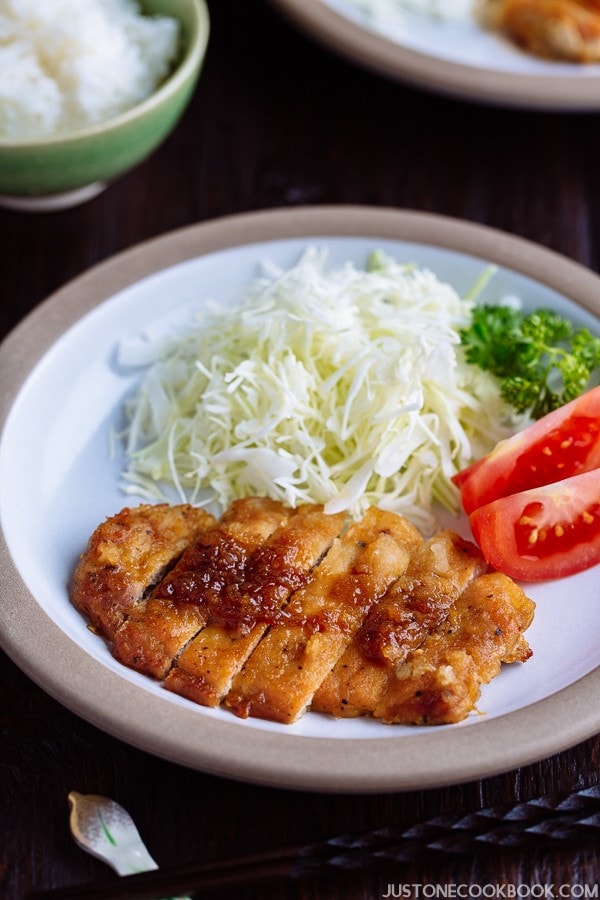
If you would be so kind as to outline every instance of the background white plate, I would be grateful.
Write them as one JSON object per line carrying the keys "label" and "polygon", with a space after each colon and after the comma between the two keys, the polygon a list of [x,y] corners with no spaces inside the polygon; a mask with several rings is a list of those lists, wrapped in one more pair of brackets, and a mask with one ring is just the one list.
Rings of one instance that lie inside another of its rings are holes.
{"label": "background white plate", "polygon": [[[509,666],[483,691],[478,714],[457,726],[438,728],[391,727],[366,719],[340,721],[310,713],[292,727],[236,718],[228,711],[203,709],[116,663],[103,641],[91,633],[67,597],[72,571],[90,533],[101,520],[133,502],[118,489],[123,455],[110,455],[110,435],[121,426],[123,399],[140,378],[137,371],[120,371],[115,358],[118,340],[157,323],[164,328],[185,320],[210,297],[233,303],[265,258],[290,267],[309,243],[328,247],[332,266],[350,259],[361,266],[376,247],[430,268],[462,292],[470,288],[490,260],[502,267],[485,292],[489,298],[516,292],[527,307],[550,306],[599,332],[600,324],[592,311],[600,294],[600,279],[578,266],[531,244],[479,227],[428,215],[343,207],[267,213],[232,218],[174,233],[121,255],[64,288],[18,327],[0,349],[5,426],[0,449],[0,511],[4,540],[0,640],[19,665],[63,703],[117,736],[171,759],[206,770],[262,782],[332,790],[383,790],[445,783],[507,768],[572,744],[600,728],[598,704],[584,705],[587,692],[597,687],[600,658],[600,605],[597,601],[597,568],[562,581],[526,587],[539,607],[528,637],[535,654],[525,666]],[[464,533],[465,521],[455,524]]]}
{"label": "background white plate", "polygon": [[272,0],[291,20],[327,46],[357,63],[385,75],[434,91],[488,103],[563,111],[600,109],[600,64],[580,64],[540,59],[523,51],[501,36],[486,31],[472,19],[451,21],[434,19],[412,11],[404,11],[401,15],[379,23],[348,0]]}

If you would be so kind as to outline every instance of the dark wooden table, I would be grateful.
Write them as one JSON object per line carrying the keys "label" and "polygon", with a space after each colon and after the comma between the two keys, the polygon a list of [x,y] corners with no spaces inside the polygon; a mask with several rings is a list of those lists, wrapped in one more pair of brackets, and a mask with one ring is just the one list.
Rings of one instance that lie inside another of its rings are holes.
{"label": "dark wooden table", "polygon": [[[202,78],[190,108],[170,139],[147,161],[88,204],[68,211],[35,215],[0,211],[1,334],[5,333],[51,292],[95,263],[145,239],[185,225],[240,211],[305,204],[370,204],[426,210],[484,223],[530,238],[600,271],[600,116],[563,115],[488,108],[430,95],[379,78],[332,56],[292,29],[269,5],[255,0],[211,0],[212,38]],[[32,890],[112,878],[108,869],[76,848],[67,829],[67,793],[71,790],[109,795],[132,813],[152,853],[163,866],[208,860],[394,823],[404,823],[591,785],[598,779],[599,738],[510,773],[444,789],[364,796],[297,793],[230,782],[170,764],[109,737],[60,706],[5,658],[0,661],[0,896],[19,900]],[[543,885],[580,885],[565,896],[597,896],[600,862],[595,846],[548,842],[526,852],[503,849],[457,857],[431,852],[427,859],[318,882],[288,882],[224,892],[233,898],[371,900],[389,892],[388,885],[457,885],[470,886],[470,896],[483,896],[484,885],[521,885],[521,896],[539,896]]]}

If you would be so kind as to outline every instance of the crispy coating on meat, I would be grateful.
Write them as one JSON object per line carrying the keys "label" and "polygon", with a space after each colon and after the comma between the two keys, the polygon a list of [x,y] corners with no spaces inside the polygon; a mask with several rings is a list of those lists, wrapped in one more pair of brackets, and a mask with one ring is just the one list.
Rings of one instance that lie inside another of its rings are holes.
{"label": "crispy coating on meat", "polygon": [[460,722],[474,707],[479,697],[481,685],[497,675],[503,660],[512,660],[518,647],[518,658],[524,659],[528,655],[522,634],[532,621],[535,606],[519,586],[505,575],[495,572],[480,576],[464,591],[452,607],[446,620],[397,668],[385,694],[374,710],[375,716],[388,723],[434,725]]}
{"label": "crispy coating on meat", "polygon": [[487,565],[477,546],[447,529],[435,535],[412,554],[406,573],[393,583],[381,601],[372,607],[355,638],[316,693],[312,705],[312,709],[342,717],[350,717],[371,714],[393,676],[394,668],[424,641],[430,631],[444,621],[452,605],[468,585],[486,570]]}
{"label": "crispy coating on meat", "polygon": [[251,556],[246,567],[244,580],[228,593],[225,609],[214,610],[207,625],[183,651],[165,681],[165,687],[204,705],[215,706],[221,702],[231,686],[232,680],[242,667],[270,625],[279,620],[281,613],[291,594],[306,584],[313,569],[344,526],[344,515],[326,515],[320,506],[304,506],[270,537],[268,541]]}
{"label": "crispy coating on meat", "polygon": [[159,581],[192,541],[215,522],[214,517],[203,510],[187,505],[170,506],[145,504],[135,508],[127,508],[109,518],[94,531],[75,571],[72,598],[74,603],[106,637],[112,638],[123,621],[142,601],[148,589]]}
{"label": "crispy coating on meat", "polygon": [[541,57],[581,63],[600,62],[600,0],[481,0],[478,9],[481,20],[488,26],[503,33],[526,50]]}
{"label": "crispy coating on meat", "polygon": [[371,507],[362,520],[354,524],[331,548],[307,585],[293,596],[287,608],[292,620],[287,624],[274,625],[249,660],[245,668],[235,680],[225,702],[240,716],[254,716],[287,723],[297,720],[311,703],[314,693],[345,650],[371,607],[406,569],[412,550],[421,542],[421,535],[405,518]]}
{"label": "crispy coating on meat", "polygon": [[426,541],[404,517],[372,507],[359,522],[348,523],[343,515],[326,515],[321,507],[309,505],[294,510],[262,497],[235,501],[219,520],[191,506],[146,505],[122,511],[96,528],[74,576],[73,601],[111,645],[116,658],[130,667],[164,681],[165,687],[205,706],[224,704],[239,716],[254,716],[291,724],[309,708],[337,716],[372,715],[387,723],[436,724],[458,722],[474,709],[482,686],[498,673],[502,662],[525,662],[532,653],[523,635],[533,616],[534,604],[512,580],[498,573],[484,574],[487,565],[476,546],[449,530]]}
{"label": "crispy coating on meat", "polygon": [[277,502],[264,498],[245,498],[234,502],[217,524],[203,532],[195,542],[187,548],[178,563],[152,593],[146,604],[132,613],[114,635],[114,655],[122,663],[157,678],[164,678],[176,657],[185,646],[207,624],[212,609],[225,599],[229,590],[243,580],[247,562],[253,552],[265,542],[275,530],[287,521],[293,512]]}

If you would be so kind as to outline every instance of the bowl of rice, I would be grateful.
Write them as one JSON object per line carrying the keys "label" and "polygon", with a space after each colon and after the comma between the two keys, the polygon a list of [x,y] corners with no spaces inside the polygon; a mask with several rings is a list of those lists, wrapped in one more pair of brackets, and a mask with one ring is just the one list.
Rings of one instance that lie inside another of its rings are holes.
{"label": "bowl of rice", "polygon": [[84,0],[0,0],[0,206],[28,211],[52,210],[76,205],[94,197],[113,180],[147,158],[170,134],[189,103],[202,67],[209,35],[209,19],[205,0]]}

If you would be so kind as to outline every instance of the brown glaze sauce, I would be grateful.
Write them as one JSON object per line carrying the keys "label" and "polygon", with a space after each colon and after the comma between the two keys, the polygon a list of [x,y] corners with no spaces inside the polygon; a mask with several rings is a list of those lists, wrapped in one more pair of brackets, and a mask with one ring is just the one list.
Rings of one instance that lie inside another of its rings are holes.
{"label": "brown glaze sauce", "polygon": [[213,532],[203,536],[185,551],[178,563],[155,589],[152,596],[166,599],[175,605],[195,604],[204,607],[210,622],[239,635],[247,634],[257,625],[298,625],[313,633],[327,631],[349,632],[355,619],[364,616],[372,601],[368,579],[363,587],[360,566],[335,581],[336,610],[321,609],[308,615],[295,608],[293,602],[282,608],[288,597],[309,582],[312,573],[300,569],[297,560],[297,550],[293,547],[264,547],[252,553],[228,534]]}
{"label": "brown glaze sauce", "polygon": [[436,627],[446,618],[454,594],[445,579],[431,574],[422,578],[403,576],[392,586],[389,596],[372,608],[356,637],[356,645],[367,660],[388,666],[414,647],[414,639],[424,632]]}

